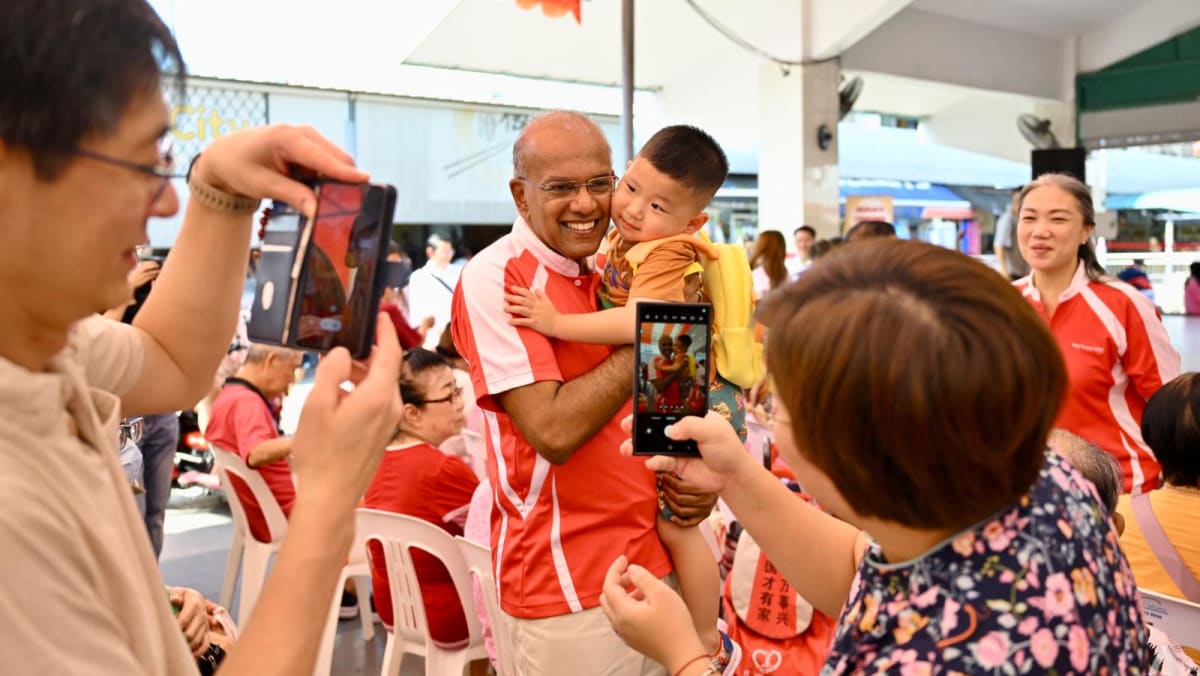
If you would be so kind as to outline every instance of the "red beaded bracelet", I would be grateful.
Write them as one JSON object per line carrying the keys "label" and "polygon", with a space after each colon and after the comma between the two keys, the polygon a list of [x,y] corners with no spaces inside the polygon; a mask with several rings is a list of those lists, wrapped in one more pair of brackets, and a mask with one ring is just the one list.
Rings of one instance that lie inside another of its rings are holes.
{"label": "red beaded bracelet", "polygon": [[703,660],[711,659],[711,655],[706,654],[702,654],[691,659],[684,664],[675,672],[674,676],[681,676],[688,667],[697,662]]}

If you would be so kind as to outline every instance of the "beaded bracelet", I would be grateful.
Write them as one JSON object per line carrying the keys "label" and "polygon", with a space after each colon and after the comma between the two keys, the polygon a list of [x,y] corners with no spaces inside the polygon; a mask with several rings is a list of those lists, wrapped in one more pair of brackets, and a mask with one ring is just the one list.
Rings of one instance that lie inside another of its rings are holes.
{"label": "beaded bracelet", "polygon": [[199,152],[192,160],[188,169],[186,181],[192,197],[207,208],[223,213],[242,214],[251,214],[257,211],[261,200],[224,191],[204,182],[193,176],[193,171],[200,156]]}
{"label": "beaded bracelet", "polygon": [[712,659],[710,654],[702,654],[689,660],[685,663],[675,672],[674,676],[681,676],[686,669],[692,665],[702,660]]}

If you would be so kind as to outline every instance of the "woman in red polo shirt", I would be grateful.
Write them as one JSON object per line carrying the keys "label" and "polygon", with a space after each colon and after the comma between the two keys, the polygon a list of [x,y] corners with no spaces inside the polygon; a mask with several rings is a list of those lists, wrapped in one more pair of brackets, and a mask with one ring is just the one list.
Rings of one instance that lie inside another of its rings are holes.
{"label": "woman in red polo shirt", "polygon": [[[465,462],[438,449],[443,442],[460,432],[464,424],[462,390],[456,384],[451,367],[440,355],[416,347],[406,352],[399,383],[404,406],[398,432],[390,445],[364,497],[363,506],[417,517],[438,525],[452,535],[462,535],[468,507],[478,482],[477,477]],[[421,589],[431,636],[436,643],[451,646],[465,642],[469,636],[465,616],[449,573],[437,559],[425,552],[413,550],[412,555]],[[372,578],[378,614],[385,625],[392,627],[393,612],[383,554],[377,543],[371,543]],[[479,667],[486,670],[485,659]]]}
{"label": "woman in red polo shirt", "polygon": [[1121,464],[1125,492],[1139,493],[1160,487],[1162,469],[1141,436],[1140,425],[1146,401],[1164,384],[1180,374],[1180,355],[1171,345],[1155,306],[1134,288],[1108,275],[1097,259],[1090,237],[1095,226],[1093,203],[1087,186],[1067,174],[1045,174],[1027,185],[1018,196],[1018,243],[1022,256],[1030,263],[1031,275],[1013,283],[1048,323],[1068,368],[1069,388],[1055,425],[1098,444]]}

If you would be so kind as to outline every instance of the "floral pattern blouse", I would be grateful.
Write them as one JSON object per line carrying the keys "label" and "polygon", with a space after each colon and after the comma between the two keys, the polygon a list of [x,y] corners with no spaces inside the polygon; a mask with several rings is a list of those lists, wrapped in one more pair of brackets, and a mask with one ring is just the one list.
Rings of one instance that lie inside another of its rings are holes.
{"label": "floral pattern blouse", "polygon": [[908,676],[938,673],[1003,674],[1144,674],[1149,660],[1146,632],[1133,576],[1093,486],[1059,455],[1049,452],[1033,488],[1016,505],[964,531],[918,559],[894,565],[886,562],[875,544],[868,550],[851,588],[823,674],[884,673]]}

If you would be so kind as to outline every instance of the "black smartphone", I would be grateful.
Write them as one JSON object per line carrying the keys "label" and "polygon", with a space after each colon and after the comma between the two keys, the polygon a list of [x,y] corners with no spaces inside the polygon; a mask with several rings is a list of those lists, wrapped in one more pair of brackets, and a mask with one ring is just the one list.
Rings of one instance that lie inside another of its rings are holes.
{"label": "black smartphone", "polygon": [[394,186],[317,180],[310,182],[317,197],[316,217],[311,221],[290,206],[276,202],[269,212],[257,273],[257,285],[247,334],[254,340],[319,352],[343,346],[358,360],[370,354],[375,328],[375,320],[385,281],[384,267],[397,195]]}
{"label": "black smartphone", "polygon": [[375,329],[375,322],[385,281],[384,268],[396,199],[396,190],[392,186],[321,181],[316,184],[317,211],[308,239],[298,281],[299,286],[293,323],[294,346],[323,353],[337,346],[346,347],[357,360],[369,356]]}
{"label": "black smartphone", "polygon": [[686,416],[693,415],[704,416],[708,408],[708,380],[707,376],[711,339],[711,304],[639,302],[636,309],[637,333],[634,380],[633,451],[635,455],[662,455],[699,456],[695,441],[673,441],[664,434],[666,427]]}

